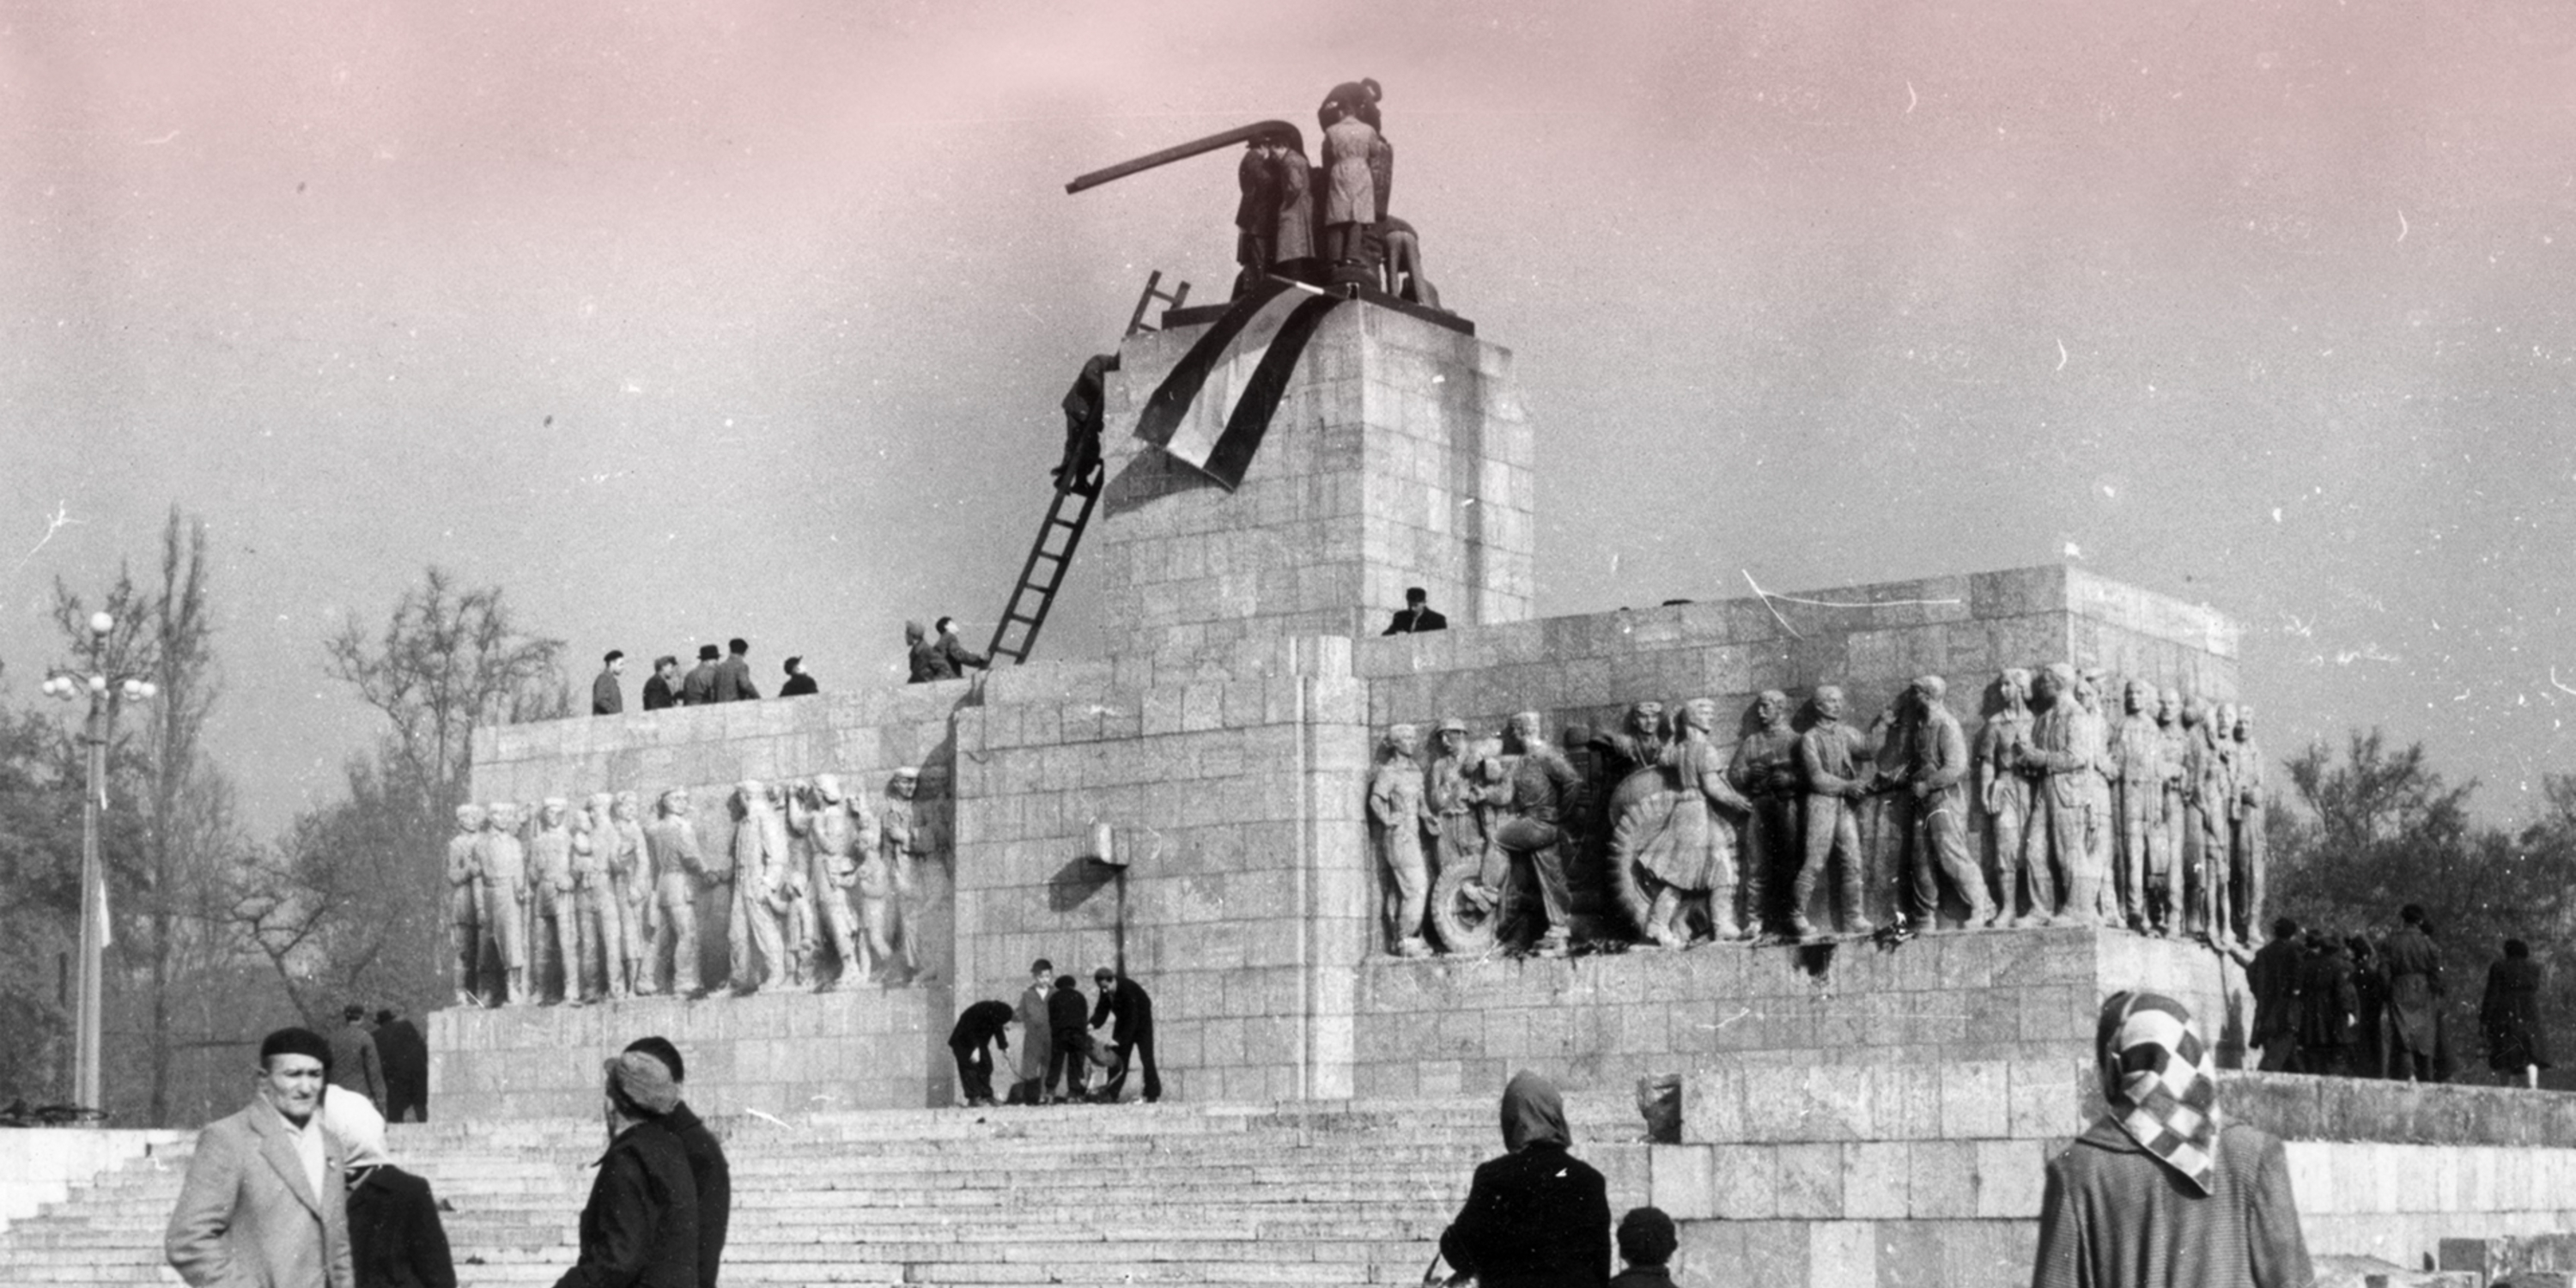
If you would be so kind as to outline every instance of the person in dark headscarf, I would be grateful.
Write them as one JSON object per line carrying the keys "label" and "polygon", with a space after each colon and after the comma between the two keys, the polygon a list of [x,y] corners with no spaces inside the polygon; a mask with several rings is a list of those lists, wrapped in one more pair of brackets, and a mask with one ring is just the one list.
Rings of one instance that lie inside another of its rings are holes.
{"label": "person in dark headscarf", "polygon": [[2489,968],[2481,1010],[2481,1022],[2485,1035],[2491,1069],[2500,1074],[2520,1074],[2527,1086],[2536,1089],[2539,1069],[2550,1066],[2539,998],[2545,988],[2545,974],[2521,939],[2507,939],[2503,945],[2504,957]]}
{"label": "person in dark headscarf", "polygon": [[1440,1256],[1460,1275],[1473,1274],[1482,1288],[1599,1288],[1609,1280],[1612,1236],[1605,1180],[1597,1170],[1570,1156],[1570,1134],[1557,1088],[1543,1076],[1523,1070],[1512,1077],[1501,1096],[1501,1128],[1507,1153],[1477,1167],[1465,1205],[1440,1239]]}
{"label": "person in dark headscarf", "polygon": [[2214,1073],[2214,1055],[2179,1002],[2153,993],[2122,992],[2105,1002],[2097,1026],[2096,1051],[2108,1111],[2048,1165],[2033,1288],[2306,1288],[2315,1278],[2300,1226],[2282,1143],[2258,1128],[2223,1123]]}

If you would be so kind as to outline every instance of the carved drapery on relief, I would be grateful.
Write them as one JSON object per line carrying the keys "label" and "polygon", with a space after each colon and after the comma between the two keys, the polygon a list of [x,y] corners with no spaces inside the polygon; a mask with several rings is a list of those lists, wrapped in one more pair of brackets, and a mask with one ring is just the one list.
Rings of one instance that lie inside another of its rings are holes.
{"label": "carved drapery on relief", "polygon": [[[1802,711],[1785,690],[1758,694],[1727,743],[1718,700],[1631,701],[1600,736],[1571,723],[1567,750],[1545,742],[1538,713],[1524,713],[1481,742],[1462,719],[1442,719],[1428,749],[1410,722],[1387,728],[1367,780],[1366,827],[1383,898],[1384,950],[1398,956],[1661,946],[2060,924],[2110,924],[2161,937],[2241,934],[2262,897],[2261,791],[2237,766],[2262,764],[2247,714],[2065,664],[2004,670],[1985,688],[1983,720],[1972,733],[1950,708],[1942,676],[1916,676],[1866,725],[1854,723],[1839,685],[1819,685]],[[1575,909],[1590,882],[1603,893],[1599,916]],[[1429,906],[1415,916],[1416,861]],[[1831,905],[1834,924],[1818,925],[1818,904]]]}

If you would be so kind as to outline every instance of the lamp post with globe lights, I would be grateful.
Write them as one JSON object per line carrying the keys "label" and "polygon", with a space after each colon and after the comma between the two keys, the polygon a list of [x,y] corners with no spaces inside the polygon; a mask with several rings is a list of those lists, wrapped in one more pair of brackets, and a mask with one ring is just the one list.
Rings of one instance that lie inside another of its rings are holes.
{"label": "lamp post with globe lights", "polygon": [[109,613],[96,612],[87,620],[90,636],[85,669],[53,672],[40,689],[64,702],[85,695],[90,704],[82,738],[87,752],[87,786],[84,799],[81,893],[79,999],[76,1026],[75,1102],[83,1108],[101,1108],[101,1062],[103,953],[106,946],[106,894],[100,848],[100,820],[106,786],[106,750],[120,702],[141,702],[156,696],[157,685],[138,675],[110,675],[105,668],[106,644],[117,623]]}

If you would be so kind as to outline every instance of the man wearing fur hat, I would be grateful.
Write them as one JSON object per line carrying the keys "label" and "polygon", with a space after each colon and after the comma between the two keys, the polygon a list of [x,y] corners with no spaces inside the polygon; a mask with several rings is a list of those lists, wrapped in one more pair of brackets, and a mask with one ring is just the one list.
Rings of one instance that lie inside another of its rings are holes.
{"label": "man wearing fur hat", "polygon": [[681,1144],[671,1133],[653,1127],[679,1105],[678,1089],[668,1067],[648,1054],[630,1051],[604,1062],[603,1118],[610,1139],[580,1221],[580,1260],[556,1282],[556,1288],[700,1288],[697,1187]]}

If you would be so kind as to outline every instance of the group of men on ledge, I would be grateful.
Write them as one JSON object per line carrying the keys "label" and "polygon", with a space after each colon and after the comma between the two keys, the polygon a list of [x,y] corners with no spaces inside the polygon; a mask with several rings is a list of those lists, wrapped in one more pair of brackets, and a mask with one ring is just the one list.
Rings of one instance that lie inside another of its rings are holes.
{"label": "group of men on ledge", "polygon": [[[721,653],[712,642],[697,649],[697,665],[683,676],[676,655],[659,656],[641,691],[643,711],[761,699],[748,662],[749,643],[735,636]],[[968,668],[987,668],[989,658],[966,649],[957,637],[954,618],[938,617],[935,637],[916,620],[905,623],[910,683],[924,683],[961,677]],[[622,679],[626,654],[613,648],[604,655],[602,670],[594,677],[591,715],[620,715],[624,710]],[[783,663],[785,678],[777,697],[794,697],[818,693],[818,686],[800,656],[789,656]]]}

